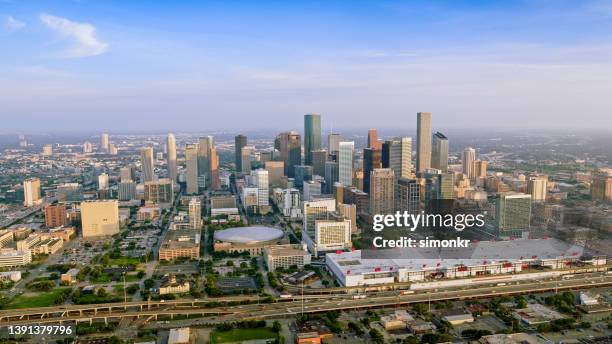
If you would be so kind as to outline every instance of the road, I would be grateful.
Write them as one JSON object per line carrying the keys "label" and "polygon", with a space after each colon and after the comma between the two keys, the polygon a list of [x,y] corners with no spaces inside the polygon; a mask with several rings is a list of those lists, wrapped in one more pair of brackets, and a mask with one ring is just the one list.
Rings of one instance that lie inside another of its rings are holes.
{"label": "road", "polygon": [[397,292],[383,292],[367,294],[367,298],[356,299],[352,294],[320,295],[312,295],[303,298],[298,296],[284,300],[280,298],[277,303],[205,307],[206,302],[227,302],[231,299],[238,300],[246,297],[193,300],[180,300],[161,302],[134,302],[97,305],[79,305],[0,311],[0,324],[54,323],[61,321],[87,321],[129,318],[138,319],[144,317],[154,319],[162,316],[165,320],[181,316],[208,316],[208,321],[234,321],[251,319],[284,318],[303,313],[315,313],[336,310],[346,310],[379,307],[393,307],[407,304],[448,300],[455,300],[485,298],[503,295],[513,295],[612,286],[612,276],[604,273],[590,273],[563,280],[532,281],[516,284],[474,287],[462,290],[450,289],[416,292],[412,294],[402,295]]}

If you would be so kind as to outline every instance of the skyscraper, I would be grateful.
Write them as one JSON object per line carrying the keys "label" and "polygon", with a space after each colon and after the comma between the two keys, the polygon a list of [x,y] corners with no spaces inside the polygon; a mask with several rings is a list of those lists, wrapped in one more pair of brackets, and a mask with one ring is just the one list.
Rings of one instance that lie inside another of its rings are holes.
{"label": "skyscraper", "polygon": [[154,178],[154,167],[153,156],[154,156],[152,147],[146,147],[141,150],[141,160],[143,176],[143,182],[152,181]]}
{"label": "skyscraper", "polygon": [[329,154],[336,154],[339,150],[339,143],[343,141],[342,137],[340,134],[336,133],[332,133],[328,135],[328,150]]}
{"label": "skyscraper", "polygon": [[370,129],[368,130],[367,141],[367,147],[365,148],[371,148],[379,150],[381,149],[381,143],[378,138],[378,134],[376,129]]}
{"label": "skyscraper", "polygon": [[199,190],[198,183],[198,152],[199,148],[197,144],[188,144],[185,149],[186,173],[186,194],[197,194]]}
{"label": "skyscraper", "polygon": [[448,170],[448,140],[446,136],[439,132],[436,132],[432,138],[432,150],[431,167],[440,170],[445,174]]}
{"label": "skyscraper", "polygon": [[24,207],[31,207],[40,204],[42,200],[41,198],[40,183],[40,178],[29,178],[24,180],[23,184],[24,196]]}
{"label": "skyscraper", "polygon": [[109,187],[109,175],[106,173],[101,173],[98,177],[98,190],[107,190]]}
{"label": "skyscraper", "polygon": [[420,186],[415,179],[402,178],[398,178],[396,186],[395,198],[396,210],[401,212],[406,211],[411,214],[415,214],[419,213],[420,209]]}
{"label": "skyscraper", "polygon": [[249,174],[251,170],[251,156],[254,150],[254,148],[250,146],[245,146],[241,148],[241,170],[237,170],[240,172],[244,174]]}
{"label": "skyscraper", "polygon": [[295,166],[301,165],[301,141],[300,134],[296,132],[292,131],[290,132],[286,132],[279,134],[278,141],[279,141],[281,158],[284,162],[285,166],[285,175],[289,177],[294,177]]}
{"label": "skyscraper", "polygon": [[393,214],[395,211],[395,203],[394,199],[395,187],[394,189],[395,181],[395,177],[393,171],[390,169],[378,168],[371,171],[369,181],[370,179],[370,190],[369,194],[370,204],[370,215],[381,214]]}
{"label": "skyscraper", "polygon": [[370,180],[371,172],[377,169],[382,168],[381,157],[381,151],[377,149],[373,148],[364,148],[363,167],[363,172],[364,180],[363,191],[369,194],[370,190]]}
{"label": "skyscraper", "polygon": [[353,165],[354,145],[355,145],[353,141],[344,141],[339,143],[339,155],[338,159],[339,169],[339,181],[346,187],[352,186],[353,178]]}
{"label": "skyscraper", "polygon": [[531,212],[531,196],[523,193],[503,193],[497,197],[495,211],[496,211],[496,226],[501,236],[509,236],[520,237],[523,231],[528,230],[530,226]]}
{"label": "skyscraper", "polygon": [[[243,171],[242,164],[242,148],[246,146],[247,144],[247,137],[243,135],[238,135],[236,136],[235,137],[235,160],[236,170],[237,172],[241,172]],[[250,171],[250,167],[249,165],[249,169]]]}
{"label": "skyscraper", "polygon": [[474,178],[474,162],[476,159],[476,153],[474,149],[470,147],[468,147],[464,149],[462,157],[462,171],[470,180]]}
{"label": "skyscraper", "polygon": [[134,166],[125,166],[127,167],[122,167],[120,170],[120,178],[121,182],[133,181],[134,179]]}
{"label": "skyscraper", "polygon": [[317,149],[319,150],[315,150],[311,151],[311,161],[313,169],[313,173],[314,175],[318,175],[324,177],[325,173],[325,164],[327,160],[328,156],[327,151],[324,149]]}
{"label": "skyscraper", "polygon": [[220,188],[219,165],[219,160],[217,152],[215,147],[213,146],[210,151],[210,174],[209,183],[208,187],[213,191],[221,189]]}
{"label": "skyscraper", "polygon": [[412,174],[411,170],[412,168],[412,139],[409,137],[404,137],[400,139],[394,139],[385,141],[382,146],[381,158],[382,168],[391,168],[394,172],[396,178],[410,178]]}
{"label": "skyscraper", "polygon": [[304,139],[305,161],[305,165],[312,165],[312,151],[321,149],[321,119],[320,115],[316,114],[306,114],[304,117]]}
{"label": "skyscraper", "polygon": [[591,189],[590,191],[592,200],[596,201],[605,202],[612,202],[612,169],[600,169],[594,172],[592,178]]}
{"label": "skyscraper", "polygon": [[333,187],[336,182],[338,182],[339,174],[338,167],[338,163],[336,162],[328,161],[326,162],[325,163],[325,172],[324,176],[325,180],[325,193],[330,194],[334,193],[333,192]]}
{"label": "skyscraper", "polygon": [[268,172],[269,178],[269,183],[274,186],[279,186],[281,182],[281,180],[284,175],[284,163],[281,161],[266,161],[265,164],[265,168]]}
{"label": "skyscraper", "polygon": [[204,188],[210,185],[210,178],[211,150],[213,146],[213,136],[206,136],[204,137],[200,137],[199,141],[198,162],[198,182],[200,188]]}
{"label": "skyscraper", "polygon": [[261,211],[262,207],[267,207],[269,204],[269,184],[268,171],[263,169],[259,169],[251,171],[251,175],[253,178],[258,191],[257,190],[258,199],[257,204]]}
{"label": "skyscraper", "polygon": [[107,133],[102,133],[100,137],[100,150],[104,152],[108,152],[109,150],[109,134]]}
{"label": "skyscraper", "polygon": [[197,230],[201,229],[202,225],[201,206],[201,200],[197,197],[192,197],[189,202],[189,220],[191,229]]}
{"label": "skyscraper", "polygon": [[177,166],[176,145],[176,141],[175,136],[170,132],[167,137],[167,161],[168,177],[173,183],[177,183]]}
{"label": "skyscraper", "polygon": [[542,202],[546,201],[547,193],[547,184],[548,176],[536,176],[529,178],[527,191],[531,196],[533,202]]}
{"label": "skyscraper", "polygon": [[431,113],[427,112],[417,112],[417,147],[416,172],[424,172],[426,169],[431,167]]}

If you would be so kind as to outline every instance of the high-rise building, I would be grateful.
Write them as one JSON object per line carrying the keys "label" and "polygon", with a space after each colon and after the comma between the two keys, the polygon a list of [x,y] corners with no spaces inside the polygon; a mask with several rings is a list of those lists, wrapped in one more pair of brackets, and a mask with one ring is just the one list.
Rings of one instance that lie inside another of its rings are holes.
{"label": "high-rise building", "polygon": [[[239,135],[235,136],[235,161],[236,171],[239,172],[243,172],[242,162],[243,160],[242,152],[242,148],[246,146],[247,144],[247,137],[243,135]],[[249,166],[249,171],[250,169],[250,164]]]}
{"label": "high-rise building", "polygon": [[343,218],[338,219],[326,220],[317,220],[315,224],[314,232],[306,233],[303,232],[302,237],[311,253],[316,257],[325,252],[348,249],[352,246],[351,237],[351,221]]}
{"label": "high-rise building", "polygon": [[612,169],[600,169],[593,173],[592,181],[591,186],[591,196],[592,200],[596,201],[605,202],[612,202]]}
{"label": "high-rise building", "polygon": [[370,190],[369,194],[370,198],[370,215],[381,214],[393,214],[395,211],[395,205],[394,196],[395,190],[394,186],[395,182],[395,178],[393,170],[389,169],[378,168],[371,171],[370,182]]}
{"label": "high-rise building", "polygon": [[201,229],[202,225],[202,215],[201,202],[198,197],[192,197],[189,202],[189,219],[190,227],[195,230]]}
{"label": "high-rise building", "polygon": [[367,147],[365,148],[371,148],[376,150],[380,150],[382,147],[381,148],[381,143],[378,138],[378,134],[376,129],[370,129],[368,130],[367,141]]}
{"label": "high-rise building", "polygon": [[320,150],[315,150],[311,151],[311,161],[313,169],[313,173],[314,175],[318,175],[324,177],[325,171],[325,164],[327,160],[328,156],[327,150],[323,149],[318,149]]}
{"label": "high-rise building", "polygon": [[38,205],[42,202],[40,186],[40,178],[29,178],[24,180],[23,184],[24,198],[24,207],[30,207]]}
{"label": "high-rise building", "polygon": [[119,184],[118,189],[118,199],[121,201],[128,201],[136,199],[136,183],[130,179],[126,181],[122,180]]}
{"label": "high-rise building", "polygon": [[258,207],[266,207],[269,205],[269,180],[268,171],[263,169],[259,169],[251,171],[251,175],[255,183],[255,187],[257,187],[258,200],[257,203]]}
{"label": "high-rise building", "polygon": [[186,194],[196,194],[199,192],[198,181],[198,151],[199,149],[197,144],[187,144],[185,150],[186,172]]}
{"label": "high-rise building", "polygon": [[324,173],[325,181],[325,194],[333,194],[333,187],[336,182],[338,182],[339,175],[338,162],[327,161],[325,164],[325,175]]}
{"label": "high-rise building", "polygon": [[329,154],[337,154],[339,150],[339,145],[343,140],[341,134],[335,133],[330,133],[328,136],[328,148]]}
{"label": "high-rise building", "polygon": [[499,232],[503,236],[507,236],[520,237],[522,232],[528,230],[530,227],[531,211],[531,196],[523,193],[501,193],[496,201],[496,226]]}
{"label": "high-rise building", "polygon": [[381,159],[383,169],[384,168],[391,168],[394,172],[396,178],[408,178],[412,176],[412,164],[411,160],[412,156],[412,139],[409,137],[402,137],[404,138],[385,141],[382,146]]}
{"label": "high-rise building", "polygon": [[313,151],[321,149],[321,119],[320,115],[316,114],[306,114],[304,117],[304,135],[305,165],[312,165],[312,153]]}
{"label": "high-rise building", "polygon": [[373,170],[382,168],[381,155],[381,151],[377,149],[373,148],[364,148],[363,165],[363,174],[364,178],[363,183],[363,191],[369,193],[370,191],[370,177]]}
{"label": "high-rise building", "polygon": [[210,184],[207,186],[214,191],[219,190],[221,186],[219,172],[219,158],[216,149],[216,147],[212,147],[210,153],[210,176],[209,180]]}
{"label": "high-rise building", "polygon": [[82,197],[82,186],[78,183],[63,183],[65,184],[58,185],[56,189],[56,197],[58,201],[63,202],[77,202],[81,201]]}
{"label": "high-rise building", "polygon": [[338,159],[339,169],[339,181],[346,187],[352,186],[353,178],[353,163],[354,149],[355,145],[353,141],[344,141],[339,143],[339,155]]}
{"label": "high-rise building", "polygon": [[108,152],[109,150],[109,134],[107,133],[102,133],[100,137],[100,150],[103,152]]}
{"label": "high-rise building", "polygon": [[143,178],[143,182],[153,181],[154,177],[154,155],[152,147],[146,147],[141,150],[141,159]]}
{"label": "high-rise building", "polygon": [[476,153],[474,149],[470,147],[468,147],[464,149],[462,157],[462,171],[470,180],[474,178],[474,162],[476,159]]}
{"label": "high-rise building", "polygon": [[295,166],[301,165],[301,141],[300,134],[296,132],[292,131],[290,132],[286,132],[279,134],[278,140],[280,147],[280,155],[281,159],[284,163],[285,171],[285,175],[289,177],[294,177]]}
{"label": "high-rise building", "polygon": [[487,176],[487,168],[488,164],[487,161],[481,160],[474,160],[473,165],[473,170],[474,178],[486,178]]}
{"label": "high-rise building", "polygon": [[395,198],[396,210],[402,212],[406,211],[411,214],[418,214],[420,210],[420,190],[421,188],[416,179],[400,178],[397,180]]}
{"label": "high-rise building", "polygon": [[66,206],[63,204],[56,203],[45,206],[44,210],[45,218],[45,225],[50,228],[61,227],[66,226],[68,221],[66,209]]}
{"label": "high-rise building", "polygon": [[109,154],[112,155],[117,155],[118,153],[118,149],[115,144],[111,143],[109,145]]}
{"label": "high-rise building", "polygon": [[134,176],[135,174],[134,169],[135,171],[134,166],[126,166],[128,167],[124,167],[120,168],[120,180],[123,182],[129,181],[133,181],[135,180]]}
{"label": "high-rise building", "polygon": [[423,172],[427,169],[431,167],[431,113],[427,112],[417,112],[417,147],[416,172]]}
{"label": "high-rise building", "polygon": [[306,181],[312,180],[313,173],[313,169],[312,166],[306,165],[297,165],[296,167],[295,165],[294,179],[294,183],[295,187],[301,188]]}
{"label": "high-rise building", "polygon": [[102,201],[92,201],[82,202],[80,206],[81,208],[82,235],[83,238],[114,235],[120,232],[119,221],[118,201],[114,200],[106,200]]}
{"label": "high-rise building", "polygon": [[43,146],[42,155],[45,156],[52,156],[53,154],[53,148],[51,144],[47,144]]}
{"label": "high-rise building", "polygon": [[245,174],[249,174],[251,170],[251,157],[254,151],[254,147],[249,146],[245,146],[241,148],[241,170],[237,170]]}
{"label": "high-rise building", "polygon": [[87,141],[83,143],[83,153],[88,154],[93,152],[93,146],[91,142]]}
{"label": "high-rise building", "polygon": [[535,176],[529,178],[527,187],[527,191],[531,196],[533,202],[542,202],[546,201],[547,195],[547,184],[548,176]]}
{"label": "high-rise building", "polygon": [[440,170],[445,174],[448,170],[448,153],[449,147],[448,138],[443,134],[437,131],[432,138],[432,150],[431,167]]}
{"label": "high-rise building", "polygon": [[176,145],[176,141],[175,136],[170,132],[167,137],[167,144],[166,142],[167,150],[167,161],[168,177],[173,183],[177,183],[177,162]]}
{"label": "high-rise building", "polygon": [[210,186],[211,180],[211,151],[214,145],[213,138],[212,136],[206,136],[204,137],[200,137],[199,141],[198,160],[198,182],[200,188],[205,188]]}
{"label": "high-rise building", "polygon": [[306,201],[302,203],[303,209],[303,224],[302,228],[303,232],[309,233],[313,233],[315,229],[315,221],[323,219],[328,219],[330,212],[334,212],[336,209],[336,204],[335,199],[331,198],[323,198],[311,201]]}
{"label": "high-rise building", "polygon": [[270,185],[279,186],[284,175],[284,163],[281,161],[265,161],[265,168],[268,172],[269,180]]}
{"label": "high-rise building", "polygon": [[106,173],[101,173],[98,177],[98,190],[107,190],[109,187],[109,175]]}
{"label": "high-rise building", "polygon": [[174,200],[173,183],[169,178],[163,178],[158,180],[145,182],[144,185],[144,198],[146,202],[151,203],[158,204],[167,207],[171,206]]}
{"label": "high-rise building", "polygon": [[25,135],[19,135],[19,146],[22,148],[26,148],[28,147],[28,143],[27,139]]}

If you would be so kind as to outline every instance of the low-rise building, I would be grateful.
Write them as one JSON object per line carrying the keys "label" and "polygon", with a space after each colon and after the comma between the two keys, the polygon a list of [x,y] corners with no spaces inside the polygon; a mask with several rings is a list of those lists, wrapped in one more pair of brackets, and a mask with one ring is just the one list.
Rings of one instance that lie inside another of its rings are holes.
{"label": "low-rise building", "polygon": [[186,257],[192,259],[198,259],[200,252],[200,233],[189,230],[173,230],[167,232],[166,238],[164,240],[159,249],[159,260],[172,260],[177,258]]}
{"label": "low-rise building", "polygon": [[76,277],[79,273],[79,269],[75,268],[71,268],[65,273],[61,274],[60,278],[60,282],[63,284],[68,285],[73,283],[76,282]]}
{"label": "low-rise building", "polygon": [[269,270],[273,271],[280,267],[284,268],[288,268],[292,266],[296,266],[301,269],[305,265],[310,264],[311,260],[311,254],[306,249],[305,245],[294,245],[288,244],[284,245],[272,246],[264,248],[264,259]]}
{"label": "low-rise building", "polygon": [[29,264],[32,260],[32,256],[30,250],[24,250],[4,249],[0,249],[0,267],[14,267],[23,266]]}
{"label": "low-rise building", "polygon": [[159,288],[158,289],[158,295],[177,294],[188,293],[190,290],[190,282],[182,280],[178,280],[175,275],[166,275],[162,280]]}

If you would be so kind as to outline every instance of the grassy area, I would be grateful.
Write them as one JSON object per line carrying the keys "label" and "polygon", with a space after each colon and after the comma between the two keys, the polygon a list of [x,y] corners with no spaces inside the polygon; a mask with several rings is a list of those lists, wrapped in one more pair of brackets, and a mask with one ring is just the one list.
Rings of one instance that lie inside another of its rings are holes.
{"label": "grassy area", "polygon": [[71,288],[57,288],[51,291],[40,293],[34,296],[29,296],[21,295],[17,296],[8,304],[7,308],[28,308],[41,307],[52,306],[62,302],[67,294],[68,294]]}
{"label": "grassy area", "polygon": [[122,257],[118,258],[110,259],[109,264],[111,266],[121,266],[136,265],[140,264],[140,260],[139,258],[125,257]]}
{"label": "grassy area", "polygon": [[259,339],[273,339],[277,338],[277,334],[270,328],[262,327],[264,328],[242,329],[233,329],[229,331],[218,331],[216,330],[211,333],[211,344],[221,343],[236,342]]}

